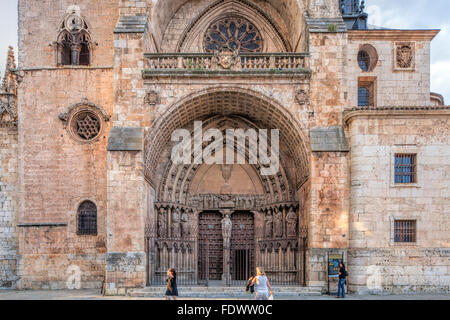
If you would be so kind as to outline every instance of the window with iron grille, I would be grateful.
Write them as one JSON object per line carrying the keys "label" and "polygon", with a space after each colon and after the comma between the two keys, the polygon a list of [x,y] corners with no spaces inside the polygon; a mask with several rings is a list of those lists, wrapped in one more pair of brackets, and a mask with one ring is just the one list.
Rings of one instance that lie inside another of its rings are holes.
{"label": "window with iron grille", "polygon": [[408,184],[417,183],[417,175],[416,154],[395,154],[395,184]]}
{"label": "window with iron grille", "polygon": [[394,223],[394,242],[401,243],[412,243],[416,242],[416,220],[395,220]]}
{"label": "window with iron grille", "polygon": [[93,202],[89,201],[85,201],[78,207],[78,218],[77,216],[78,221],[77,225],[78,225],[77,235],[97,235],[97,207]]}

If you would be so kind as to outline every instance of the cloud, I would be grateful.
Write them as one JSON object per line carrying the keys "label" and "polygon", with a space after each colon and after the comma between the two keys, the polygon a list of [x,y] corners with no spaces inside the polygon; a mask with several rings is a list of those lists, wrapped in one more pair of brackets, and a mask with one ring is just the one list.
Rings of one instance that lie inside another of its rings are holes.
{"label": "cloud", "polygon": [[448,7],[448,0],[436,0],[432,1],[426,0],[366,0],[368,14],[372,14],[369,18],[369,23],[383,27],[397,29],[441,29],[441,31],[431,43],[431,91],[442,94],[447,102],[450,102],[450,55],[450,16],[443,9]]}

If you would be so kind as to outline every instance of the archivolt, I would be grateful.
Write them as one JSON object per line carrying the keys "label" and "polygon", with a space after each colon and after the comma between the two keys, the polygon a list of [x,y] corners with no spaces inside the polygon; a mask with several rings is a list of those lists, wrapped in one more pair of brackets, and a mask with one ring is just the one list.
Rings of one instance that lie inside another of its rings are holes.
{"label": "archivolt", "polygon": [[189,48],[193,38],[207,29],[213,20],[217,20],[218,17],[224,17],[233,12],[235,16],[238,12],[240,16],[244,17],[253,23],[260,30],[265,30],[266,35],[271,37],[276,44],[279,52],[288,52],[292,51],[292,47],[284,34],[287,34],[287,29],[278,24],[268,15],[264,11],[254,4],[245,0],[218,0],[206,8],[192,21],[179,40],[176,51],[181,52],[187,51],[186,48]]}
{"label": "archivolt", "polygon": [[[266,0],[278,13],[285,24],[289,33],[287,37],[291,47],[295,47],[298,40],[302,35],[303,16],[305,9],[304,3],[307,0]],[[152,21],[153,34],[159,46],[159,42],[162,41],[163,35],[162,33],[167,29],[172,19],[178,10],[190,0],[153,0],[154,8],[153,6],[151,22]],[[244,0],[248,3],[254,5],[250,0]],[[220,2],[229,1],[227,0],[221,0]],[[218,1],[211,3],[217,3]]]}
{"label": "archivolt", "polygon": [[[167,159],[165,168],[158,187],[158,201],[186,204],[189,199],[188,191],[196,173],[198,172],[200,165],[193,164],[191,165],[176,165]],[[295,201],[295,196],[294,187],[291,182],[292,180],[288,175],[284,168],[283,156],[281,155],[279,172],[273,176],[264,176],[257,174],[263,165],[259,163],[252,166],[259,178],[264,190],[264,195],[269,203],[278,203],[284,201]],[[226,135],[225,132],[227,128],[258,129],[256,125],[244,118],[235,116],[228,117],[218,116],[214,116],[203,123],[203,130],[210,128],[218,129],[222,131],[225,139]],[[247,151],[242,155],[248,160],[249,154],[244,145],[242,149]],[[239,142],[234,144],[234,151],[239,153]],[[272,145],[269,139],[268,144]],[[165,155],[169,154],[166,151]]]}

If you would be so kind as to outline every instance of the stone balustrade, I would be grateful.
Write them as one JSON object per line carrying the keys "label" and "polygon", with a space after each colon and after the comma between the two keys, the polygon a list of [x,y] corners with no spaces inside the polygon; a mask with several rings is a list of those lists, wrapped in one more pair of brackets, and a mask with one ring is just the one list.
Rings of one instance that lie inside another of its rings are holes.
{"label": "stone balustrade", "polygon": [[250,74],[263,74],[267,73],[276,74],[302,74],[309,73],[308,54],[302,53],[243,53],[238,55],[228,54],[229,55],[206,53],[145,53],[146,63],[145,70],[143,71],[144,77],[159,74],[198,74],[207,73]]}

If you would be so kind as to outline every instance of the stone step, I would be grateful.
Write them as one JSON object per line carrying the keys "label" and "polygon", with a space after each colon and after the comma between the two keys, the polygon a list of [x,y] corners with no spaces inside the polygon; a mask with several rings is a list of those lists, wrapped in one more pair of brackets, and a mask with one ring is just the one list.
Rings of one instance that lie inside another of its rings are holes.
{"label": "stone step", "polygon": [[[235,298],[252,299],[253,295],[246,293],[242,287],[178,287],[180,297],[193,298]],[[319,288],[295,287],[273,287],[274,296],[283,297],[309,295],[313,295],[318,296],[322,294],[321,289]],[[154,298],[159,297],[163,297],[166,291],[165,287],[158,287],[154,286],[141,289],[135,289],[128,292],[128,295],[132,297],[150,297]]]}

